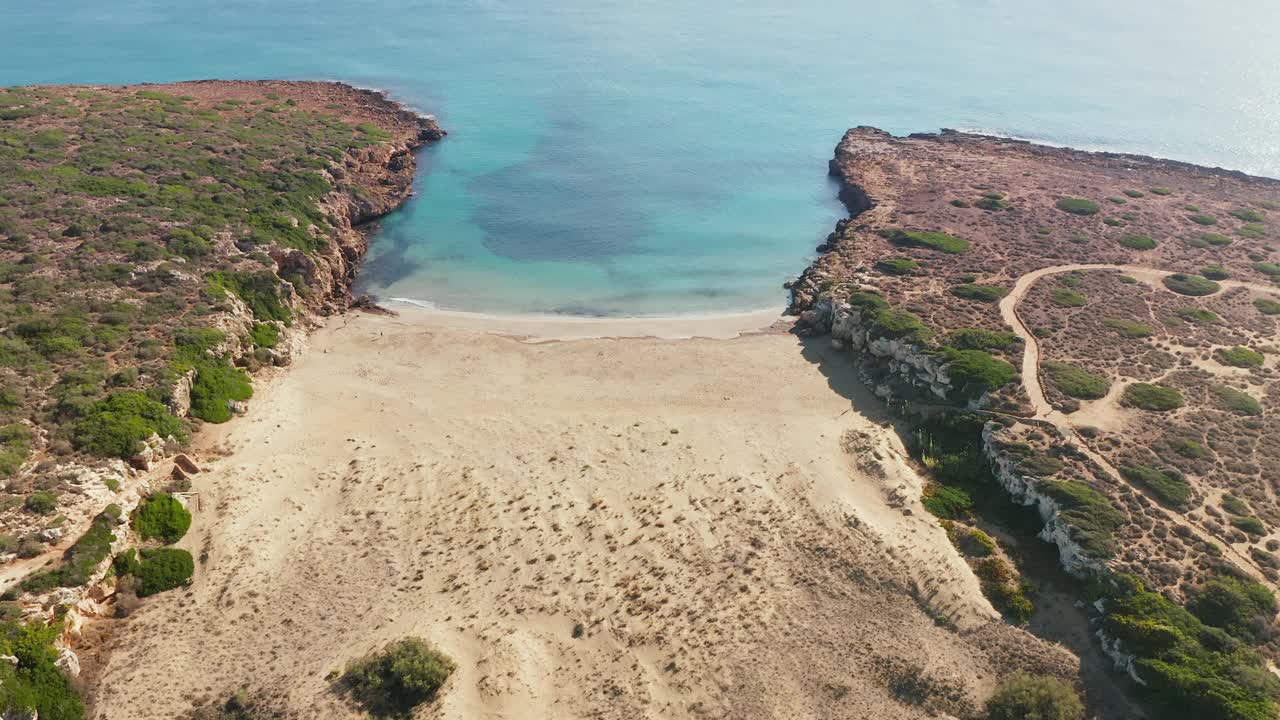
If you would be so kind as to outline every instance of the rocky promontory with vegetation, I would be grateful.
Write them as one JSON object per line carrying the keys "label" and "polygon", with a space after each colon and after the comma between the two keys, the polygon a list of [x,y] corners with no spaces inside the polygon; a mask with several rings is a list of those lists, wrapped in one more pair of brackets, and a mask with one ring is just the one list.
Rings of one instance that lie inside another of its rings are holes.
{"label": "rocky promontory with vegetation", "polygon": [[290,364],[319,317],[349,308],[353,276],[368,247],[367,224],[397,207],[411,194],[417,148],[444,137],[434,120],[406,110],[379,93],[335,83],[202,81],[168,85],[20,87],[0,89],[0,558],[5,630],[0,642],[0,685],[4,707],[38,709],[40,718],[75,718],[84,713],[64,679],[77,674],[76,637],[83,617],[128,612],[139,598],[182,585],[191,578],[195,565],[189,551],[169,548],[190,525],[190,476],[201,470],[182,450],[203,423],[221,423],[246,410],[259,369]]}
{"label": "rocky promontory with vegetation", "polygon": [[834,347],[851,351],[875,392],[914,421],[916,453],[935,479],[925,492],[925,506],[941,518],[999,608],[1013,621],[1035,623],[1036,584],[1018,579],[1040,540],[1052,543],[1072,597],[1088,611],[1084,621],[1133,693],[1162,717],[1275,718],[1280,685],[1267,668],[1278,652],[1274,590],[1280,577],[1280,459],[1276,335],[1280,303],[1280,181],[1138,156],[1083,152],[951,131],[900,137],[862,126],[846,133],[830,165],[850,214],[819,249],[824,254],[790,285],[802,331],[829,334]]}

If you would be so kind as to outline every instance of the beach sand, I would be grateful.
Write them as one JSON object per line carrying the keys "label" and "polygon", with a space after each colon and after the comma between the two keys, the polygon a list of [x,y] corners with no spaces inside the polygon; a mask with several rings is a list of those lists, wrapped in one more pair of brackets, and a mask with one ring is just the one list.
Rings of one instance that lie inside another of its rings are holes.
{"label": "beach sand", "polygon": [[[260,383],[248,416],[202,432],[195,455],[208,467],[194,482],[202,503],[183,545],[200,558],[193,586],[149,599],[128,619],[96,622],[90,637],[106,638],[88,677],[96,681],[94,718],[138,719],[179,717],[195,701],[223,698],[239,688],[281,694],[300,718],[355,716],[325,677],[351,659],[409,634],[423,636],[453,656],[459,668],[423,718],[918,718],[926,708],[899,701],[889,686],[894,670],[956,680],[980,698],[1004,671],[1070,668],[1075,658],[997,620],[971,572],[918,502],[921,480],[842,353],[788,333],[774,313],[746,320],[520,322],[500,329],[488,318],[421,311],[394,317],[354,314],[332,319],[293,366]],[[551,338],[605,336],[562,343]],[[702,335],[726,339],[661,339]]]}

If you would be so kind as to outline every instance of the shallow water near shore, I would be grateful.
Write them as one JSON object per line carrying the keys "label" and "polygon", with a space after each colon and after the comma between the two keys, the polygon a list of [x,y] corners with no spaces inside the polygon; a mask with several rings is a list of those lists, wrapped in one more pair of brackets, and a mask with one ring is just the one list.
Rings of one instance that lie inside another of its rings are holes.
{"label": "shallow water near shore", "polygon": [[1280,177],[1280,15],[1264,0],[1243,0],[1228,6],[1179,0],[1148,7],[1090,0],[1074,3],[939,0],[901,3],[702,3],[547,0],[355,0],[308,2],[120,0],[112,4],[71,0],[6,8],[0,84],[141,82],[207,78],[336,79],[384,89],[415,108],[437,114],[452,136],[426,153],[415,200],[386,220],[360,280],[363,291],[443,308],[480,312],[651,315],[741,311],[780,306],[786,298],[779,284],[802,268],[842,211],[824,171],[833,147],[847,126],[866,123],[900,133],[955,126],[1080,147],[1146,153]]}

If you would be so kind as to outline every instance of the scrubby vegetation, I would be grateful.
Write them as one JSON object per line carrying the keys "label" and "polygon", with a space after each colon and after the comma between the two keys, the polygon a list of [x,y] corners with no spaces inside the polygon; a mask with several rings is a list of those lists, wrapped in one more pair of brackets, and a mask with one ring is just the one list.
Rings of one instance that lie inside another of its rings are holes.
{"label": "scrubby vegetation", "polygon": [[1074,689],[1064,682],[1055,678],[1033,676],[1022,674],[1003,682],[986,704],[986,720],[1084,720],[1085,709]]}
{"label": "scrubby vegetation", "polygon": [[1021,345],[1022,341],[1017,334],[1010,331],[992,331],[975,328],[962,328],[947,335],[944,341],[945,345],[961,350],[997,350],[1002,351],[1011,350]]}
{"label": "scrubby vegetation", "polygon": [[1148,337],[1154,334],[1154,329],[1150,326],[1135,321],[1119,318],[1107,318],[1102,321],[1105,326],[1116,331],[1121,335],[1127,338],[1135,339]]}
{"label": "scrubby vegetation", "polygon": [[947,370],[950,377],[964,396],[975,397],[989,391],[998,390],[1014,380],[1017,376],[1017,370],[1013,365],[984,351],[978,350],[959,350],[952,348],[944,348],[944,356],[947,361]]}
{"label": "scrubby vegetation", "polygon": [[886,337],[920,343],[928,342],[932,336],[932,332],[919,317],[909,312],[892,308],[880,295],[868,292],[857,292],[850,297],[849,302],[863,313],[864,320],[868,322],[872,337]]}
{"label": "scrubby vegetation", "polygon": [[39,593],[58,587],[71,587],[86,584],[97,568],[104,562],[111,552],[111,546],[115,539],[114,530],[120,521],[121,509],[115,505],[111,505],[93,520],[89,528],[65,553],[60,563],[51,569],[43,570],[29,576],[22,581],[22,588],[28,592]]}
{"label": "scrubby vegetation", "polygon": [[74,439],[78,445],[98,455],[106,456],[129,457],[139,451],[142,441],[154,434],[165,437],[186,438],[181,421],[174,417],[164,405],[137,391],[118,391],[89,406],[74,427]]}
{"label": "scrubby vegetation", "polygon": [[1089,372],[1082,367],[1059,361],[1046,361],[1041,363],[1041,368],[1047,378],[1057,390],[1070,397],[1081,399],[1096,399],[1105,396],[1110,386],[1109,381],[1104,377]]}
{"label": "scrubby vegetation", "polygon": [[117,556],[113,562],[113,566],[118,576],[132,576],[138,579],[136,592],[139,597],[145,597],[188,584],[194,572],[194,560],[187,550],[164,547],[138,551],[131,549]]}
{"label": "scrubby vegetation", "polygon": [[1156,241],[1149,235],[1141,234],[1126,234],[1119,239],[1119,244],[1127,248],[1138,250],[1149,250],[1154,249],[1157,245]]}
{"label": "scrubby vegetation", "polygon": [[893,275],[909,275],[920,267],[918,262],[909,258],[893,258],[879,261],[876,264],[877,269],[886,274]]}
{"label": "scrubby vegetation", "polygon": [[380,651],[349,662],[339,679],[340,685],[363,709],[377,717],[409,717],[416,707],[433,699],[457,666],[452,660],[420,638],[410,637],[388,645]]}
{"label": "scrubby vegetation", "polygon": [[[1135,669],[1144,682],[1143,695],[1159,710],[1171,717],[1220,718],[1227,720],[1272,720],[1278,711],[1273,698],[1280,696],[1280,682],[1266,670],[1265,662],[1260,655],[1232,638],[1227,629],[1207,624],[1194,614],[1157,593],[1149,591],[1137,579],[1127,578],[1120,585],[1109,589],[1103,627],[1110,636],[1119,640],[1125,650],[1136,654]],[[1248,615],[1252,605],[1238,606],[1234,587],[1225,592],[1211,591],[1211,599],[1198,608],[1206,615],[1218,621],[1235,617],[1235,612],[1223,612],[1216,602],[1220,600]]]}
{"label": "scrubby vegetation", "polygon": [[1204,267],[1200,269],[1200,274],[1204,277],[1211,280],[1225,280],[1231,278],[1231,273],[1227,268],[1217,265],[1213,265]]}
{"label": "scrubby vegetation", "polygon": [[1237,414],[1251,416],[1262,414],[1262,408],[1260,404],[1252,395],[1227,386],[1214,386],[1213,392],[1220,404],[1225,408]]}
{"label": "scrubby vegetation", "polygon": [[1262,313],[1266,315],[1280,315],[1280,302],[1263,298],[1253,300],[1254,306]]}
{"label": "scrubby vegetation", "polygon": [[1158,470],[1144,465],[1127,465],[1120,468],[1121,474],[1128,480],[1151,491],[1160,501],[1168,505],[1180,508],[1187,507],[1193,495],[1193,491],[1190,485],[1178,471],[1171,469]]}
{"label": "scrubby vegetation", "polygon": [[178,499],[166,493],[158,493],[145,501],[138,509],[135,521],[135,527],[142,539],[159,539],[168,544],[175,543],[185,535],[192,522],[192,515]]}
{"label": "scrubby vegetation", "polygon": [[1115,532],[1125,520],[1123,513],[1115,507],[1109,499],[1085,483],[1075,480],[1062,480],[1043,484],[1043,489],[1062,506],[1061,517],[1070,526],[1072,536],[1090,557],[1106,559],[1112,557],[1116,551]]}
{"label": "scrubby vegetation", "polygon": [[1260,367],[1265,361],[1265,355],[1246,347],[1236,346],[1231,348],[1222,349],[1218,351],[1218,357],[1224,363],[1235,367],[1250,368]]}
{"label": "scrubby vegetation", "polygon": [[1148,383],[1135,383],[1125,388],[1122,398],[1122,403],[1126,405],[1152,411],[1169,411],[1181,407],[1184,403],[1184,398],[1178,390],[1160,385]]}
{"label": "scrubby vegetation", "polygon": [[62,630],[59,625],[47,625],[37,622],[24,625],[14,622],[2,622],[0,626],[0,654],[14,658],[17,662],[0,662],[0,713],[7,717],[28,717],[24,711],[34,711],[41,720],[83,720],[86,711],[70,680],[56,664],[58,652],[53,643]]}
{"label": "scrubby vegetation", "polygon": [[1056,207],[1061,210],[1073,214],[1087,216],[1097,214],[1101,208],[1099,204],[1091,200],[1078,198],[1065,197],[1060,199],[1056,203]]}
{"label": "scrubby vegetation", "polygon": [[1176,316],[1185,321],[1196,324],[1205,325],[1214,323],[1219,321],[1219,316],[1215,313],[1201,308],[1189,307],[1182,307],[1175,310]]}
{"label": "scrubby vegetation", "polygon": [[1051,299],[1054,304],[1063,307],[1082,307],[1088,304],[1088,299],[1086,295],[1077,291],[1062,287],[1052,289]]}
{"label": "scrubby vegetation", "polygon": [[1010,292],[1007,288],[969,283],[951,287],[951,293],[958,297],[981,302],[996,302]]}
{"label": "scrubby vegetation", "polygon": [[1190,275],[1183,273],[1176,273],[1163,278],[1163,283],[1169,290],[1183,295],[1194,296],[1201,296],[1210,295],[1219,291],[1221,287],[1218,283],[1197,275]]}
{"label": "scrubby vegetation", "polygon": [[912,231],[897,229],[880,231],[881,235],[900,246],[926,248],[950,254],[958,254],[966,252],[971,245],[968,240],[937,231]]}

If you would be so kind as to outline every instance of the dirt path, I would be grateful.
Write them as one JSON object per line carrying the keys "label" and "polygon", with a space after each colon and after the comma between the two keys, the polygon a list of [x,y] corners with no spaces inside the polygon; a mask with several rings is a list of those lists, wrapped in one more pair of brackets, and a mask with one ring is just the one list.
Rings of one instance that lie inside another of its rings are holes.
{"label": "dirt path", "polygon": [[[1001,300],[999,307],[1002,318],[1025,343],[1021,367],[1022,384],[1035,411],[1035,418],[1049,422],[1058,428],[1064,438],[1075,446],[1115,481],[1133,487],[1159,505],[1157,500],[1143,490],[1124,481],[1120,473],[1105,457],[1093,450],[1080,434],[1069,417],[1052,406],[1045,396],[1040,374],[1040,351],[1037,339],[1018,312],[1019,305],[1036,282],[1046,276],[1082,270],[1114,270],[1124,272],[1147,284],[1160,289],[1165,289],[1161,280],[1175,272],[1128,265],[1096,264],[1070,264],[1043,268],[1019,277],[1012,291]],[[1276,590],[1278,585],[1268,580],[1253,560],[1233,546],[1223,542],[1203,529],[1184,514],[1160,505],[1164,511],[1177,518],[1201,539],[1214,545],[1241,564],[1244,569],[1257,580]],[[1280,290],[1262,284],[1239,281],[1216,281],[1225,289],[1239,287],[1280,296]]]}

